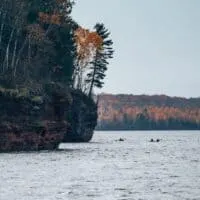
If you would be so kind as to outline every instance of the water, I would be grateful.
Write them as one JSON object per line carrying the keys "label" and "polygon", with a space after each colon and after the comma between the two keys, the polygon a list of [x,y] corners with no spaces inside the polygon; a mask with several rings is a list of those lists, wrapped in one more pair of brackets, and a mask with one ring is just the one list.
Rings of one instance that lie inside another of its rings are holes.
{"label": "water", "polygon": [[[61,144],[62,151],[33,153],[22,153],[0,154],[0,200],[135,200],[191,200],[200,200],[200,132],[192,132],[187,131],[183,132],[97,132],[94,137],[92,143],[78,144]],[[160,143],[149,143],[150,138],[161,139]],[[124,142],[116,141],[120,138],[125,138]]]}

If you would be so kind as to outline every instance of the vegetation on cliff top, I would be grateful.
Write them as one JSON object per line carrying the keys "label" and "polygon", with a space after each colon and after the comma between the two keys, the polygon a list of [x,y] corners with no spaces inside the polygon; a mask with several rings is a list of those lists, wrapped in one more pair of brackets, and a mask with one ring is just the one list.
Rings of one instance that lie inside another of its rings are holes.
{"label": "vegetation on cliff top", "polygon": [[86,94],[91,96],[94,87],[102,87],[106,69],[107,69],[108,59],[112,57],[113,52],[112,47],[112,40],[109,39],[110,34],[103,24],[96,24],[94,31],[90,31],[80,26],[71,18],[71,14],[74,2],[70,0],[1,0],[0,4],[0,84],[1,88],[20,90],[26,88],[28,95],[44,95],[46,85],[52,82],[63,87],[71,87],[80,90]]}

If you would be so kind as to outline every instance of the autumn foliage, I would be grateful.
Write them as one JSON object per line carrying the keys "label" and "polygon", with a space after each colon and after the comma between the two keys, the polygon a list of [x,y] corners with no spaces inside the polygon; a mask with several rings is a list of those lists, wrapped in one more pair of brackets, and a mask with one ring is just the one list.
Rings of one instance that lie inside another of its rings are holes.
{"label": "autumn foliage", "polygon": [[73,81],[74,79],[74,88],[81,90],[86,94],[91,97],[93,92],[93,87],[102,88],[104,83],[103,81],[105,77],[105,73],[107,70],[107,65],[109,64],[108,60],[111,59],[114,52],[112,47],[113,43],[110,38],[110,32],[105,28],[104,24],[97,23],[94,27],[95,31],[90,31],[87,29],[80,27],[75,30],[74,35],[77,55],[75,71]]}
{"label": "autumn foliage", "polygon": [[149,96],[143,95],[139,96],[129,95],[99,95],[99,107],[98,111],[99,117],[99,123],[98,128],[109,129],[173,129],[200,129],[200,99],[198,98],[196,99],[174,98],[162,95],[160,96]]}
{"label": "autumn foliage", "polygon": [[103,39],[95,32],[91,32],[87,29],[85,29],[81,27],[79,27],[75,32],[74,37],[75,35],[75,42],[77,46],[77,49],[78,59],[83,60],[87,59],[88,60],[89,60],[91,56],[95,53],[95,51],[101,48],[103,41]]}
{"label": "autumn foliage", "polygon": [[57,13],[57,14],[55,13],[51,15],[46,13],[41,12],[40,11],[38,15],[39,17],[39,21],[43,23],[52,24],[60,25],[61,23],[61,15]]}

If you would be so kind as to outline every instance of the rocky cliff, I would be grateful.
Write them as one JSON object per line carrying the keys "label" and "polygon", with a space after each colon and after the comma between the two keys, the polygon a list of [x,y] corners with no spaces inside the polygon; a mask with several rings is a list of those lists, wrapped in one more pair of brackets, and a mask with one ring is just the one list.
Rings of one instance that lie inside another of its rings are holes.
{"label": "rocky cliff", "polygon": [[0,131],[0,152],[22,151],[30,151],[49,150],[53,150],[57,149],[64,136],[64,134],[66,130],[66,124],[63,124],[55,122],[44,122],[43,121],[44,125],[40,127],[36,125],[20,124],[22,125],[16,124],[8,124],[8,123],[4,125],[1,124]]}
{"label": "rocky cliff", "polygon": [[0,152],[21,151],[48,150],[56,149],[61,142],[86,142],[90,141],[93,135],[93,131],[97,122],[97,107],[93,100],[89,98],[81,92],[75,90],[62,88],[54,84],[46,87],[45,94],[49,94],[46,96],[36,96],[28,94],[25,89],[18,90],[8,89],[0,89]]}
{"label": "rocky cliff", "polygon": [[89,142],[92,138],[94,129],[95,129],[97,122],[97,106],[95,102],[90,98],[79,91],[72,91],[72,104],[70,105],[67,117],[67,120],[70,124],[64,138],[63,142]]}
{"label": "rocky cliff", "polygon": [[23,89],[19,90],[9,89],[2,89],[1,87],[0,94],[0,152],[19,151],[24,151],[43,150],[47,149],[49,150],[56,149],[62,140],[67,129],[68,125],[67,121],[58,119],[58,116],[54,113],[56,112],[55,108],[56,106],[53,100],[49,101],[42,96],[36,96],[28,94],[27,90]]}

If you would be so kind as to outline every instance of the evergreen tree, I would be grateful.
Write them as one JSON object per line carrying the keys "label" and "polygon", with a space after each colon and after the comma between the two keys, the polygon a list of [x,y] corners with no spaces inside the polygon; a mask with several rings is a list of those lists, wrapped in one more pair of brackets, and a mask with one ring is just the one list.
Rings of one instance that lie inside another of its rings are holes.
{"label": "evergreen tree", "polygon": [[109,38],[110,34],[110,32],[105,28],[104,24],[97,23],[94,27],[97,33],[103,40],[102,46],[101,48],[96,50],[95,56],[93,61],[91,63],[90,71],[87,75],[87,77],[86,82],[90,84],[88,95],[89,96],[91,96],[94,87],[101,88],[102,88],[104,83],[103,80],[105,77],[105,73],[107,69],[108,62],[108,58],[109,59],[113,58],[113,54],[114,52],[112,47],[113,43],[113,41]]}

